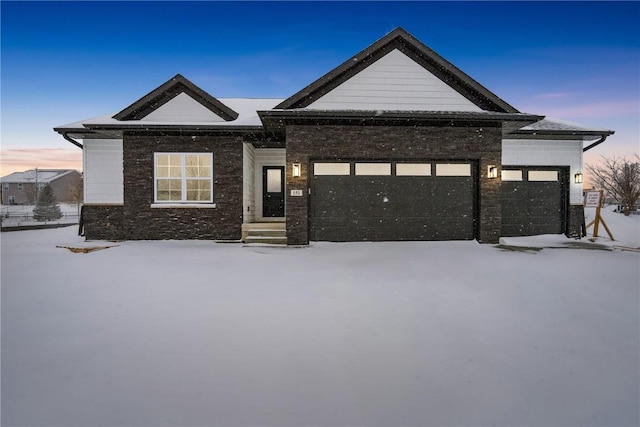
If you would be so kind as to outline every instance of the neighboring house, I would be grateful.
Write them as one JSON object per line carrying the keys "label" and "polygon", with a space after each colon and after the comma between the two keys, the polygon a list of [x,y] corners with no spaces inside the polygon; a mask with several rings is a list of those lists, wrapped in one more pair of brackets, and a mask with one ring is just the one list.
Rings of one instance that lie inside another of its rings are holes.
{"label": "neighboring house", "polygon": [[58,202],[65,203],[82,203],[82,176],[77,170],[63,169],[33,169],[23,172],[16,172],[0,178],[2,186],[2,194],[1,199],[3,205],[20,204],[35,204],[38,192],[46,185],[50,184],[57,198]]}
{"label": "neighboring house", "polygon": [[554,233],[580,235],[584,224],[581,177],[582,152],[604,141],[614,131],[588,128],[520,112],[399,27],[288,99],[216,99],[179,74],[118,113],[54,128],[68,140],[84,149],[84,223],[86,239],[196,239],[239,240],[251,223],[282,223],[287,244],[303,245],[313,241],[415,240],[473,239],[494,244],[500,237]]}

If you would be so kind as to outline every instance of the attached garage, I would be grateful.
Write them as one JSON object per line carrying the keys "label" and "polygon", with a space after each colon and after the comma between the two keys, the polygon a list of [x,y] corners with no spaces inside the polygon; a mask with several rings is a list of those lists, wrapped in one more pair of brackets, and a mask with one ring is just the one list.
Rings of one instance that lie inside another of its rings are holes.
{"label": "attached garage", "polygon": [[400,161],[316,161],[311,164],[310,227],[310,240],[323,241],[384,241],[407,240],[473,240],[476,236],[476,162],[416,161]]}
{"label": "attached garage", "polygon": [[504,166],[502,173],[502,236],[523,236],[545,234],[558,234],[566,232],[566,221],[568,206],[568,168],[560,167],[553,168],[543,167],[510,167]]}

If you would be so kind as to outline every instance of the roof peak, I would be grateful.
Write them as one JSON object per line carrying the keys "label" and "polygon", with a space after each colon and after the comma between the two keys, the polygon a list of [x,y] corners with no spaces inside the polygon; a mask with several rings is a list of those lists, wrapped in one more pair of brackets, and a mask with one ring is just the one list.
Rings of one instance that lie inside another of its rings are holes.
{"label": "roof peak", "polygon": [[361,71],[396,49],[400,51],[483,110],[510,113],[518,113],[519,111],[494,94],[420,41],[402,27],[396,28],[341,64],[337,67],[282,102],[276,108],[281,109],[304,108],[309,105]]}
{"label": "roof peak", "polygon": [[197,86],[181,74],[176,75],[112,117],[119,121],[140,120],[156,110],[182,93],[186,94],[212,112],[226,121],[230,121],[235,120],[239,114]]}

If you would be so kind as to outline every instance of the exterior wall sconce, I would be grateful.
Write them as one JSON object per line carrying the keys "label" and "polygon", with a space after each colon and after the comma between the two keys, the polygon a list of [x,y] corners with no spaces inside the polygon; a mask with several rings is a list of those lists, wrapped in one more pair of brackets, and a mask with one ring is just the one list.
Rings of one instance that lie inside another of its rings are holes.
{"label": "exterior wall sconce", "polygon": [[295,177],[300,177],[301,175],[301,165],[298,163],[294,163],[292,166],[292,176]]}
{"label": "exterior wall sconce", "polygon": [[488,178],[493,179],[497,178],[498,174],[498,170],[497,166],[493,165],[489,165],[488,168]]}
{"label": "exterior wall sconce", "polygon": [[577,184],[581,184],[583,181],[583,175],[580,171],[576,173],[575,172],[574,178],[574,182]]}

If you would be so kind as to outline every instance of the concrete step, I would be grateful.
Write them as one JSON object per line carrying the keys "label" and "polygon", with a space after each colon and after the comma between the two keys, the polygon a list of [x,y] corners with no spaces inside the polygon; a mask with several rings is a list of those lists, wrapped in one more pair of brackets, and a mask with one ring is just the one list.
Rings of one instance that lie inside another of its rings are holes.
{"label": "concrete step", "polygon": [[250,244],[254,243],[261,244],[287,245],[287,238],[284,236],[280,237],[268,236],[249,236],[243,240],[246,244]]}
{"label": "concrete step", "polygon": [[283,230],[277,229],[248,229],[247,232],[247,237],[256,237],[260,236],[271,237],[286,237],[286,230],[282,229]]}
{"label": "concrete step", "polygon": [[285,229],[286,227],[286,223],[284,222],[270,222],[268,223],[265,222],[261,223],[251,223],[243,224],[243,228],[248,230],[249,229]]}
{"label": "concrete step", "polygon": [[263,222],[261,223],[250,223],[242,225],[242,241],[249,243],[263,243],[286,244],[286,222]]}

